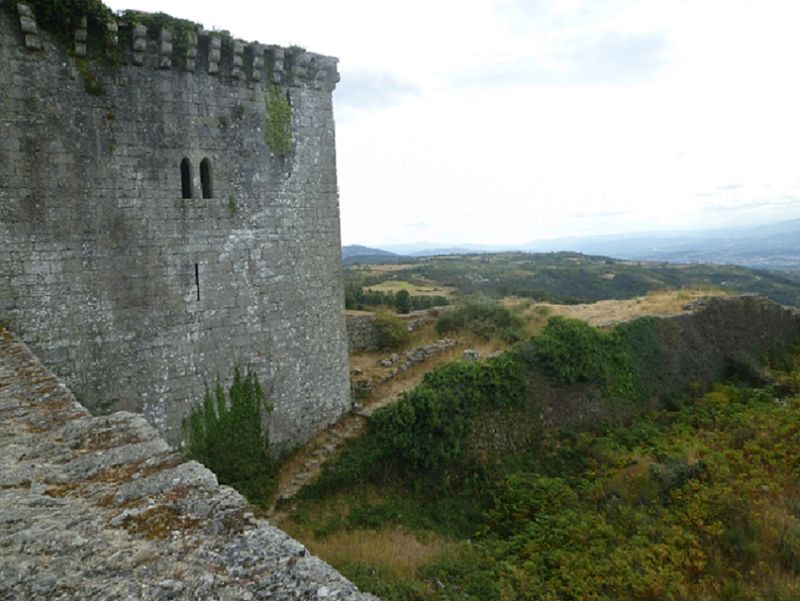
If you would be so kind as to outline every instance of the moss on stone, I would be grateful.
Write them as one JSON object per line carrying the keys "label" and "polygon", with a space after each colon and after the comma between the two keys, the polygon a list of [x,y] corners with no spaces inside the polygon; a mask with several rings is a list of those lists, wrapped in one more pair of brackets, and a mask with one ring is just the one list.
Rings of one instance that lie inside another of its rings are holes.
{"label": "moss on stone", "polygon": [[268,84],[265,93],[265,107],[266,111],[265,132],[265,139],[272,152],[283,159],[288,155],[292,148],[291,127],[291,107],[288,99],[275,84]]}

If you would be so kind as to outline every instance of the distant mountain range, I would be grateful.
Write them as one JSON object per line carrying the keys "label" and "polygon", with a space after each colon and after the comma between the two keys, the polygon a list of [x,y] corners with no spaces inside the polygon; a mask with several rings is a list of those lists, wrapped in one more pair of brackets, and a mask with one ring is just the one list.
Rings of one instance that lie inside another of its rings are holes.
{"label": "distant mountain range", "polygon": [[668,232],[647,232],[602,236],[566,237],[548,240],[536,240],[522,245],[496,246],[465,244],[448,246],[429,243],[388,245],[381,249],[356,246],[343,247],[343,257],[346,263],[367,262],[363,257],[380,257],[382,262],[394,262],[409,256],[416,257],[437,255],[481,253],[508,251],[543,252],[571,251],[624,259],[687,263],[733,264],[758,268],[800,270],[800,218],[768,225],[708,230]]}
{"label": "distant mountain range", "polygon": [[357,245],[342,246],[342,259],[348,259],[353,257],[368,256],[398,256],[397,254],[389,251]]}

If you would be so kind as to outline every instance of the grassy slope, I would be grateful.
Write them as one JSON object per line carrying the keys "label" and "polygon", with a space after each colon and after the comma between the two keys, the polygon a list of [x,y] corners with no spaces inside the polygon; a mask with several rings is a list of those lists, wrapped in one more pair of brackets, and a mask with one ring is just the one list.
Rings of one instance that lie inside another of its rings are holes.
{"label": "grassy slope", "polygon": [[359,483],[303,502],[287,527],[359,584],[387,599],[796,599],[800,593],[800,426],[800,360],[796,358],[773,374],[778,384],[765,390],[723,385],[680,410],[646,415],[627,427],[595,432],[563,432],[544,441],[526,455],[484,467],[464,466],[433,478],[385,474],[374,483]]}
{"label": "grassy slope", "polygon": [[[644,348],[668,323],[650,319],[623,325],[618,332],[593,332],[585,327],[547,328],[536,339],[553,341],[517,346],[518,361],[507,362],[508,356],[476,364],[457,364],[438,369],[397,406],[387,408],[362,439],[354,440],[315,486],[309,487],[290,519],[280,524],[365,588],[387,599],[705,599],[796,598],[800,568],[800,506],[792,501],[800,483],[800,417],[800,359],[773,373],[774,385],[764,391],[724,386],[700,399],[670,397],[673,411],[647,415],[622,428],[549,430],[549,436],[529,438],[524,453],[473,455],[463,433],[476,426],[494,431],[487,409],[504,414],[525,399],[513,399],[525,385],[520,367],[542,365],[566,383],[596,379],[607,393],[641,398],[636,381],[658,388]],[[757,300],[719,304],[694,327],[683,317],[680,330],[693,345],[701,331],[708,340],[685,357],[705,365],[699,348],[758,347],[746,336],[751,319],[735,319],[737,307],[760,306]],[[719,319],[744,328],[732,341],[720,343]],[[680,350],[680,339],[669,336],[671,348]]]}

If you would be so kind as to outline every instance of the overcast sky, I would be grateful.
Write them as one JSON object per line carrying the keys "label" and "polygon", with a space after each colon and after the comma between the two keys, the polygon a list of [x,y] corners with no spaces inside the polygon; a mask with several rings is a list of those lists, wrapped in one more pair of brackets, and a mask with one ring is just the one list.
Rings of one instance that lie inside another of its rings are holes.
{"label": "overcast sky", "polygon": [[312,51],[337,56],[342,79],[334,95],[343,244],[378,245],[411,242],[510,244],[565,235],[755,224],[800,217],[800,3],[795,0],[402,0],[260,0],[105,0],[112,7],[168,12],[249,40],[305,47]]}

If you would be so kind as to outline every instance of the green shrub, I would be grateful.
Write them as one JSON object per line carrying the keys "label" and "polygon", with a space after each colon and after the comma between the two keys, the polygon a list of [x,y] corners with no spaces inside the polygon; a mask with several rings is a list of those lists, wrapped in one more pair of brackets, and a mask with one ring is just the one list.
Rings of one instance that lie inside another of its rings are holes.
{"label": "green shrub", "polygon": [[383,480],[391,469],[400,474],[413,474],[416,479],[464,465],[466,442],[480,411],[485,408],[520,405],[527,397],[528,367],[523,357],[512,350],[483,362],[455,362],[443,365],[427,373],[417,387],[403,394],[397,402],[378,409],[370,419],[368,432],[364,437],[349,442],[335,461],[326,463],[319,477],[303,490],[302,496],[308,498],[319,497],[345,487]]}
{"label": "green shrub", "polygon": [[463,457],[466,441],[473,427],[473,422],[482,408],[505,406],[520,404],[526,396],[526,370],[520,357],[511,351],[498,357],[481,362],[455,362],[444,365],[426,374],[419,386],[403,394],[399,401],[375,411],[370,424],[370,434],[387,457],[392,458],[408,469],[432,471],[456,462]]}
{"label": "green shrub", "polygon": [[620,325],[609,331],[593,327],[581,320],[555,316],[550,318],[547,325],[532,341],[532,348],[540,364],[547,374],[557,382],[565,384],[589,383],[599,385],[606,395],[633,400],[640,400],[648,396],[669,393],[670,382],[662,382],[662,360],[663,352],[659,345],[656,319],[642,318]]}
{"label": "green shrub", "polygon": [[522,340],[524,336],[523,330],[524,322],[505,307],[496,302],[478,298],[469,300],[461,306],[439,317],[436,323],[436,330],[439,335],[443,335],[459,329],[466,329],[483,338],[488,339],[495,336],[507,342],[512,343]]}
{"label": "green shrub", "polygon": [[406,290],[399,290],[394,297],[394,306],[398,313],[403,314],[408,314],[411,309],[411,300],[410,293]]}
{"label": "green shrub", "polygon": [[374,318],[375,323],[378,333],[378,345],[380,350],[390,350],[400,348],[408,342],[409,338],[409,334],[405,322],[397,316],[386,310],[382,310],[375,313]]}
{"label": "green shrub", "polygon": [[496,484],[493,491],[494,504],[486,513],[486,522],[484,527],[494,536],[501,537],[512,536],[524,530],[528,522],[535,520],[542,515],[555,513],[578,505],[578,498],[573,489],[561,478],[551,478],[532,473],[519,472],[511,474],[503,481]]}
{"label": "green shrub", "polygon": [[608,335],[580,320],[572,319],[557,316],[551,318],[543,330],[535,339],[537,354],[544,369],[559,382],[567,384],[584,383],[605,383],[608,346],[607,341]]}
{"label": "green shrub", "polygon": [[266,404],[263,391],[254,372],[248,370],[244,378],[237,367],[227,397],[221,383],[217,382],[213,393],[207,388],[202,404],[193,408],[183,425],[183,439],[186,456],[198,460],[215,473],[220,483],[233,486],[254,504],[264,504],[274,485],[275,465],[269,454],[268,434],[263,430],[261,421],[262,411],[272,409]]}

